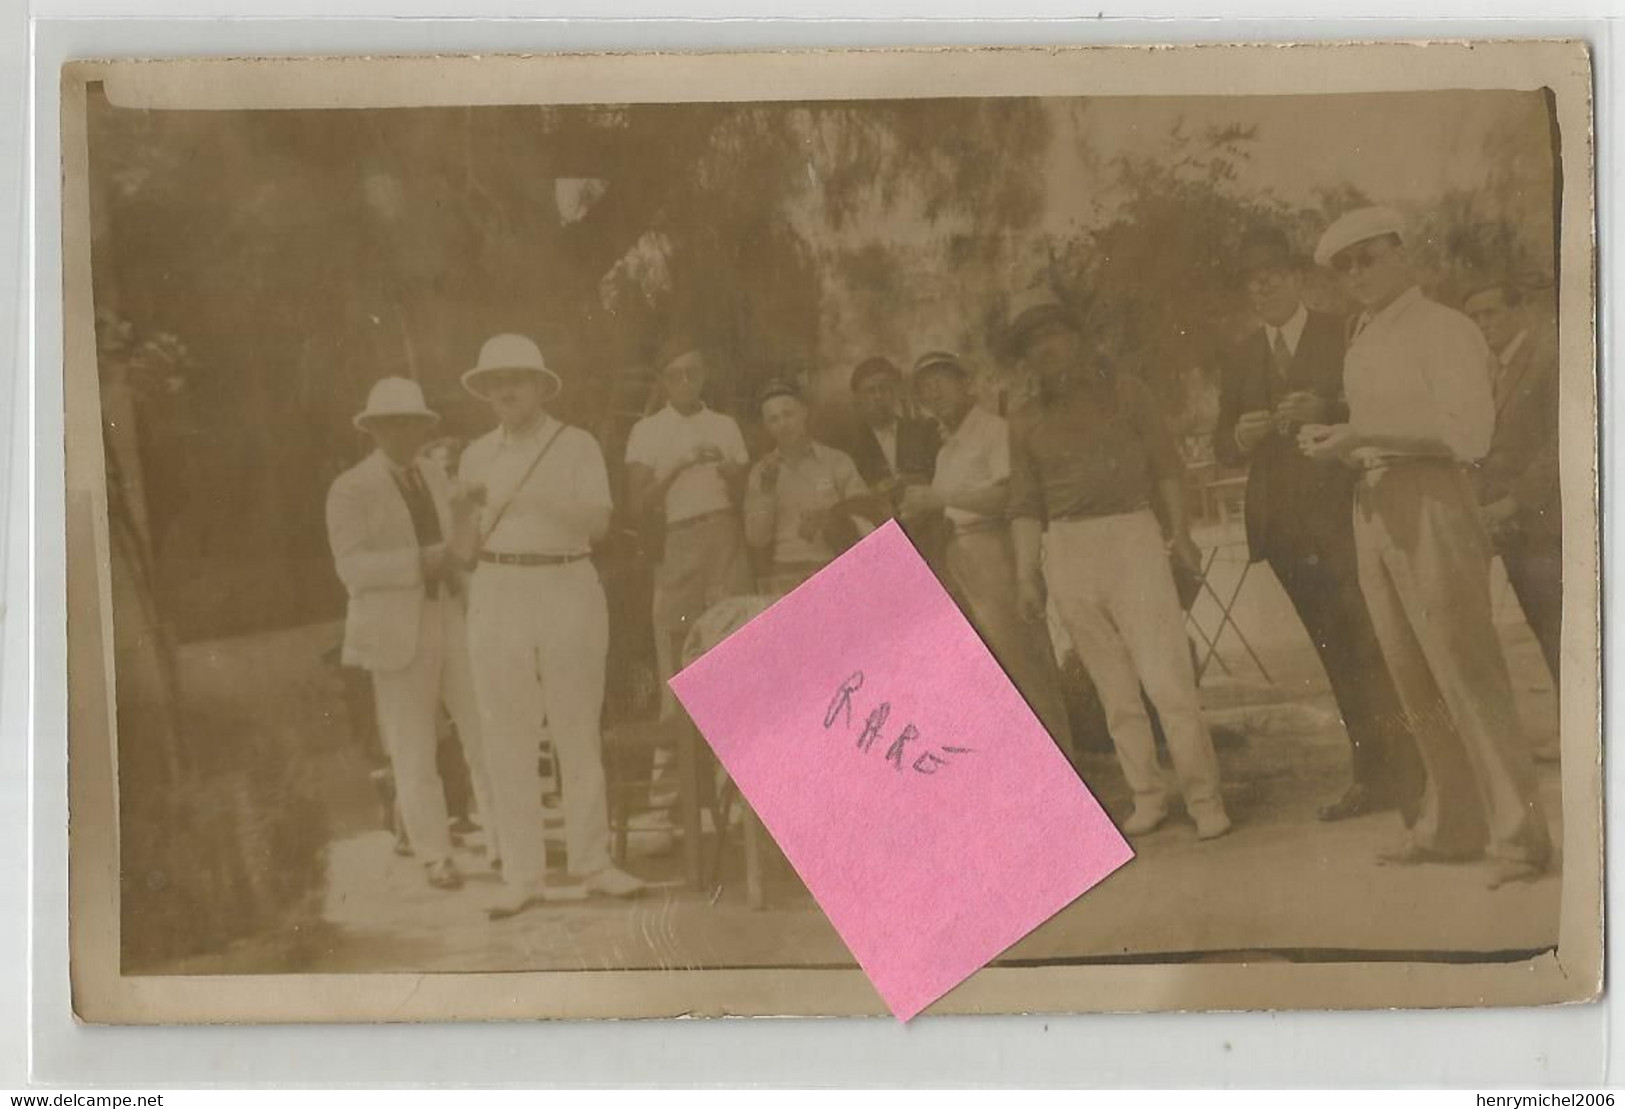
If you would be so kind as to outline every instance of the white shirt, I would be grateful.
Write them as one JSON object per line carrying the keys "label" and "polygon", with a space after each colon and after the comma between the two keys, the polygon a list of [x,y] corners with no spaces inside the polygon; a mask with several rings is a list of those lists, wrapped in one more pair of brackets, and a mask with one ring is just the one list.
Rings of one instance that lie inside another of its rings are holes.
{"label": "white shirt", "polygon": [[1278,327],[1266,323],[1264,327],[1269,348],[1273,351],[1278,335],[1284,339],[1289,353],[1294,355],[1306,324],[1308,315],[1306,306],[1300,302],[1296,311],[1286,322]]}
{"label": "white shirt", "polygon": [[[803,514],[832,508],[841,502],[866,493],[868,489],[848,454],[814,441],[806,454],[792,461],[776,450],[755,464],[748,478],[745,497],[745,530],[747,542],[756,547],[771,547],[773,561],[787,563],[828,563],[837,554],[821,538],[805,539],[799,533]],[[762,490],[762,472],[771,460],[777,462],[779,471],[773,492]]]}
{"label": "white shirt", "polygon": [[[1009,480],[1011,472],[1008,422],[1002,418],[974,404],[956,429],[946,435],[938,453],[932,488],[945,497],[983,490]],[[950,506],[944,509],[946,517],[958,528],[1002,518],[1002,514],[989,516]]]}
{"label": "white shirt", "polygon": [[[659,482],[698,447],[708,445],[717,448],[727,460],[744,467],[750,461],[738,424],[730,417],[703,407],[687,417],[668,406],[636,422],[627,443],[625,461],[649,468]],[[668,524],[733,507],[726,484],[716,464],[693,466],[679,474],[666,491],[665,511]]]}
{"label": "white shirt", "polygon": [[1478,328],[1465,315],[1427,299],[1415,285],[1379,311],[1364,318],[1345,356],[1344,382],[1352,426],[1360,434],[1435,438],[1447,444],[1459,462],[1473,462],[1488,452],[1496,418],[1492,389],[1492,355]]}
{"label": "white shirt", "polygon": [[879,445],[891,473],[897,474],[897,453],[898,425],[895,421],[882,429],[871,426],[870,430]]}
{"label": "white shirt", "polygon": [[[483,484],[487,494],[480,522],[483,548],[497,553],[570,555],[590,553],[591,535],[561,518],[559,507],[612,507],[607,471],[599,445],[591,435],[580,428],[565,426],[549,414],[524,434],[512,435],[500,426],[469,445],[462,455],[458,476],[465,482]],[[526,477],[533,460],[549,441],[544,457]],[[502,515],[494,530],[490,528],[499,511]]]}

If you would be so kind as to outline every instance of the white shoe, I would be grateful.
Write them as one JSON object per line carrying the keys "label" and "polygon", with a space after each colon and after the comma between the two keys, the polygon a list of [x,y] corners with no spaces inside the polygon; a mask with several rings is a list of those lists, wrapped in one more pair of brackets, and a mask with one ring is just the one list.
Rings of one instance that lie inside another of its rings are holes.
{"label": "white shoe", "polygon": [[1212,840],[1223,836],[1232,830],[1232,823],[1222,808],[1215,808],[1193,814],[1199,840]]}
{"label": "white shoe", "polygon": [[579,902],[587,899],[587,890],[579,885],[556,887],[534,885],[506,888],[486,908],[487,918],[494,921],[513,917],[532,907],[545,903]]}
{"label": "white shoe", "polygon": [[1167,819],[1167,808],[1160,806],[1153,807],[1137,805],[1132,813],[1121,826],[1122,833],[1129,836],[1145,835],[1155,830]]}
{"label": "white shoe", "polygon": [[609,865],[585,877],[582,884],[586,892],[614,897],[632,897],[642,892],[646,886],[643,881],[613,866]]}

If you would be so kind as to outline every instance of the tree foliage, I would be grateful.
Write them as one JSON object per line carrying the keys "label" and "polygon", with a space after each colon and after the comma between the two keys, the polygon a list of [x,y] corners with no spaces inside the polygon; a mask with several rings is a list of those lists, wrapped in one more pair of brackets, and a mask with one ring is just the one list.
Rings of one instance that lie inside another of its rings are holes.
{"label": "tree foliage", "polygon": [[[1216,354],[1248,321],[1231,259],[1245,227],[1275,222],[1306,255],[1330,218],[1376,199],[1349,182],[1329,181],[1295,204],[1258,185],[1250,163],[1262,136],[1244,123],[1172,126],[1159,148],[1126,156],[1093,140],[1088,123],[1094,102],[946,97],[909,101],[522,106],[371,111],[159,112],[96,106],[90,118],[96,304],[143,335],[174,337],[164,386],[141,393],[142,415],[156,426],[141,464],[151,515],[163,523],[158,576],[187,637],[331,615],[342,601],[326,560],[320,508],[327,483],[362,450],[349,419],[376,377],[397,372],[419,379],[456,434],[479,431],[486,416],[457,385],[485,337],[507,329],[533,334],[568,382],[560,414],[593,430],[614,462],[630,422],[659,399],[647,364],[652,349],[674,329],[694,335],[716,355],[712,402],[745,415],[764,378],[791,375],[834,400],[853,361],[875,352],[905,363],[923,345],[948,345],[983,363],[1007,294],[1043,278],[1078,299],[1127,371],[1140,374],[1177,411],[1193,375],[1211,374]],[[1533,96],[1484,139],[1489,180],[1415,208],[1414,251],[1428,287],[1448,300],[1476,278],[1511,271],[1530,284],[1552,281],[1548,110]],[[1069,232],[1044,223],[1054,187],[1091,200],[1093,215]],[[1053,157],[1068,137],[1080,147],[1083,177],[1056,182]],[[1315,275],[1310,294],[1322,307],[1344,307],[1327,275]]]}
{"label": "tree foliage", "polygon": [[[1022,168],[1047,142],[1036,101],[949,100],[881,104],[809,103],[460,108],[373,111],[165,112],[95,107],[91,114],[97,304],[148,334],[178,335],[191,358],[184,380],[149,412],[167,431],[152,460],[148,498],[156,515],[176,520],[159,549],[161,587],[186,637],[307,620],[335,612],[341,600],[326,557],[320,508],[328,482],[362,450],[350,421],[372,380],[391,372],[418,378],[456,432],[473,433],[485,419],[456,384],[486,336],[509,329],[534,335],[568,383],[560,414],[596,432],[613,462],[628,423],[651,401],[647,353],[673,328],[693,333],[717,352],[722,403],[740,406],[768,375],[812,376],[820,363],[820,274],[805,215],[837,228],[863,211],[905,209],[970,232],[1029,223],[1042,206],[1041,177]],[[559,204],[558,180],[587,181],[568,217]]]}
{"label": "tree foliage", "polygon": [[1189,369],[1213,367],[1218,348],[1234,339],[1247,311],[1234,267],[1236,247],[1246,228],[1260,223],[1289,224],[1291,209],[1271,193],[1237,187],[1238,168],[1248,162],[1256,131],[1237,125],[1206,128],[1193,132],[1176,122],[1157,154],[1113,160],[1113,193],[1121,199],[1110,219],[1058,247],[1049,279],[1076,299],[1094,332],[1124,371],[1141,376],[1173,408],[1182,404],[1181,378]]}

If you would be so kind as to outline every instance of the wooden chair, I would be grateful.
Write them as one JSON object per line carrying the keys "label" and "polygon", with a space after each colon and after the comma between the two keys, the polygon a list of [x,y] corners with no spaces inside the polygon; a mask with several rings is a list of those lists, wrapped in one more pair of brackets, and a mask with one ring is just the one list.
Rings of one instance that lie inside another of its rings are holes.
{"label": "wooden chair", "polygon": [[[606,727],[603,734],[603,754],[611,835],[611,854],[617,866],[625,864],[633,821],[637,816],[665,808],[654,804],[651,791],[655,783],[656,751],[680,749],[683,743],[682,732],[689,729],[686,719],[626,721]],[[680,781],[676,806],[679,825],[689,838],[697,837],[700,824],[698,793]],[[696,857],[685,859],[685,879],[692,888],[701,888],[701,870]],[[685,842],[685,856],[693,854]]]}

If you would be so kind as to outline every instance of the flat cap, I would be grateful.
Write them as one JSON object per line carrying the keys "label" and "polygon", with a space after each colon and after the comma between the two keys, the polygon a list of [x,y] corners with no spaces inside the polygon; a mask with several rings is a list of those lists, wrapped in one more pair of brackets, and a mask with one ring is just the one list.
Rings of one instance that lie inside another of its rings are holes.
{"label": "flat cap", "polygon": [[953,352],[939,349],[930,351],[917,358],[912,367],[912,374],[917,377],[928,371],[937,371],[946,372],[962,378],[969,376],[968,371],[958,355]]}
{"label": "flat cap", "polygon": [[657,373],[663,373],[665,369],[680,358],[688,354],[702,351],[702,345],[692,334],[685,332],[677,332],[667,337],[656,350],[653,361],[654,367]]}
{"label": "flat cap", "polygon": [[850,387],[855,393],[871,378],[879,376],[900,377],[900,371],[892,361],[882,356],[876,355],[865,359],[856,366],[850,377]]}
{"label": "flat cap", "polygon": [[1322,266],[1329,265],[1333,257],[1345,249],[1363,241],[1391,234],[1404,240],[1405,220],[1400,213],[1390,207],[1374,206],[1349,211],[1332,223],[1322,235],[1316,247],[1314,257],[1316,264]]}
{"label": "flat cap", "polygon": [[757,397],[758,410],[773,398],[788,396],[800,400],[804,399],[800,388],[792,382],[780,378],[769,382],[762,388]]}

